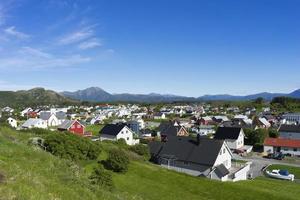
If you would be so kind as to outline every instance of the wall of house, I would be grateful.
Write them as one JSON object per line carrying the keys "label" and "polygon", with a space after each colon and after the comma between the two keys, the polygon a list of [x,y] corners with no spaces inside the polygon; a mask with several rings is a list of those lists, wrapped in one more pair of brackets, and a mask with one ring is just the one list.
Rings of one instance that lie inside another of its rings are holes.
{"label": "wall of house", "polygon": [[124,139],[128,145],[134,145],[133,134],[133,133],[129,128],[125,126],[120,132],[117,136],[117,140],[122,139]]}
{"label": "wall of house", "polygon": [[281,151],[279,152],[282,152],[284,154],[288,154],[300,156],[300,148],[295,148],[285,147],[281,147]]}
{"label": "wall of house", "polygon": [[251,163],[247,163],[245,166],[235,173],[233,175],[232,181],[234,182],[243,180],[247,180],[247,176],[250,170]]}
{"label": "wall of house", "polygon": [[102,134],[100,137],[100,141],[109,140],[114,141],[118,139],[115,137],[116,136]]}
{"label": "wall of house", "polygon": [[219,166],[217,165],[223,164],[227,169],[231,168],[231,164],[232,154],[230,153],[228,147],[227,149],[225,142],[222,147],[220,152],[219,153],[214,165],[214,167]]}
{"label": "wall of house", "polygon": [[228,139],[224,141],[226,141],[229,148],[232,149],[239,149],[243,147],[244,145],[244,134],[241,132],[237,140],[230,140]]}
{"label": "wall of house", "polygon": [[206,176],[208,175],[210,171],[210,167],[208,166],[198,164],[190,162],[187,163],[187,162],[177,160],[175,161],[168,161],[165,159],[159,159],[158,163],[162,166],[169,169],[184,173],[194,176],[198,176],[202,175]]}
{"label": "wall of house", "polygon": [[53,113],[48,120],[47,122],[48,126],[58,126],[59,124],[59,122],[57,118]]}
{"label": "wall of house", "polygon": [[228,175],[224,176],[225,177],[220,177],[213,171],[208,178],[215,180],[218,180],[224,182],[224,181],[228,181]]}
{"label": "wall of house", "polygon": [[279,137],[283,138],[292,139],[299,139],[300,141],[300,133],[294,132],[279,132],[280,137],[279,135]]}
{"label": "wall of house", "polygon": [[274,148],[271,146],[264,146],[264,152],[267,153],[274,153]]}
{"label": "wall of house", "polygon": [[77,121],[70,127],[69,131],[76,134],[83,135],[84,135],[84,126],[83,126],[78,122]]}

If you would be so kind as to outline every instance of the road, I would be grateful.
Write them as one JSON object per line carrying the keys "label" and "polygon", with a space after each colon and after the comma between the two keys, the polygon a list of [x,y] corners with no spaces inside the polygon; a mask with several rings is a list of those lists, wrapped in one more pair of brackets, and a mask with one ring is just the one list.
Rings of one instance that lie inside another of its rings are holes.
{"label": "road", "polygon": [[279,160],[269,159],[263,158],[255,155],[250,157],[242,157],[238,155],[234,154],[234,159],[247,161],[248,162],[252,162],[251,168],[249,173],[252,174],[253,178],[255,178],[262,175],[262,169],[267,166],[270,165],[274,164],[285,165],[295,167],[300,167],[300,164],[290,163],[283,160]]}

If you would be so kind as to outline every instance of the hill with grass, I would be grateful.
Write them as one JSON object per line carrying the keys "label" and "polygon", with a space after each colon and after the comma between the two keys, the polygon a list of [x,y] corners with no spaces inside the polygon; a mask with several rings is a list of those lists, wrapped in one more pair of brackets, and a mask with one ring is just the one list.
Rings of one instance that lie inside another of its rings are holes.
{"label": "hill with grass", "polygon": [[77,101],[63,96],[51,90],[46,90],[43,88],[33,88],[35,89],[28,90],[24,90],[13,92],[15,91],[0,91],[0,106],[13,106],[20,105],[24,106],[39,105],[47,105],[52,104],[61,105],[68,104],[77,103]]}
{"label": "hill with grass", "polygon": [[[88,160],[72,161],[54,156],[40,148],[30,145],[29,142],[32,138],[38,137],[43,138],[44,134],[36,130],[21,132],[17,132],[7,127],[0,127],[0,199],[6,200],[15,199],[24,199],[29,200],[37,199],[41,200],[58,199],[70,200],[85,199],[135,199],[140,200],[147,199],[154,200],[161,199],[168,200],[185,199],[206,200],[229,199],[233,200],[246,199],[267,200],[271,199],[276,200],[294,200],[299,199],[300,193],[300,184],[264,178],[249,181],[245,181],[234,183],[224,183],[203,178],[193,177],[183,174],[167,170],[141,159],[138,155],[131,152],[129,167],[127,173],[112,173],[112,177],[114,184],[114,190],[109,190],[103,187],[98,187],[92,184],[89,179],[94,167],[107,158],[107,152],[113,148],[121,148],[128,153],[128,147],[111,142],[107,142],[99,143],[102,149],[97,159],[93,160]],[[50,132],[45,135],[51,134]]]}

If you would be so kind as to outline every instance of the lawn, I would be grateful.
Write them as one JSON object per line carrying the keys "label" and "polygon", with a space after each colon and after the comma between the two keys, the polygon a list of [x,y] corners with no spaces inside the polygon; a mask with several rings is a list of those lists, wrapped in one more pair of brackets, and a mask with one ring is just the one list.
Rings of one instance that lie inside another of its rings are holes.
{"label": "lawn", "polygon": [[296,167],[294,167],[283,165],[272,165],[268,167],[267,170],[272,171],[273,169],[277,169],[288,170],[290,174],[294,174],[295,175],[295,179],[300,179],[300,168]]}
{"label": "lawn", "polygon": [[99,134],[99,131],[105,126],[103,125],[87,125],[85,128],[86,131],[91,132],[92,132],[92,133],[94,136]]}
{"label": "lawn", "polygon": [[285,182],[274,180],[270,180],[265,178],[261,178],[251,181],[245,181],[234,183],[224,183],[203,178],[192,177],[187,175],[166,170],[154,165],[137,162],[132,162],[130,168],[127,174],[121,175],[115,174],[114,179],[117,189],[127,195],[129,194],[135,197],[135,199],[148,199],[152,200],[161,199],[167,200],[184,199],[194,199],[200,200],[209,199],[211,200],[226,199],[236,200],[241,199],[270,200],[268,199],[279,200],[298,200],[300,196],[300,185],[295,183]]}

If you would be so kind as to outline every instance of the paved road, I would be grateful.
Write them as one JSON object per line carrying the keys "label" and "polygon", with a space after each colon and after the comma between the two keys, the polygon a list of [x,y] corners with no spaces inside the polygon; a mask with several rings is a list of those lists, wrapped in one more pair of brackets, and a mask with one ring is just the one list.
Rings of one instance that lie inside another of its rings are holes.
{"label": "paved road", "polygon": [[267,166],[270,165],[275,164],[288,165],[286,166],[300,167],[300,164],[289,163],[283,160],[282,161],[280,160],[268,159],[257,156],[247,157],[242,157],[235,154],[234,157],[234,159],[243,160],[245,161],[252,162],[251,168],[249,173],[252,174],[253,178],[263,175],[262,173],[262,169]]}

